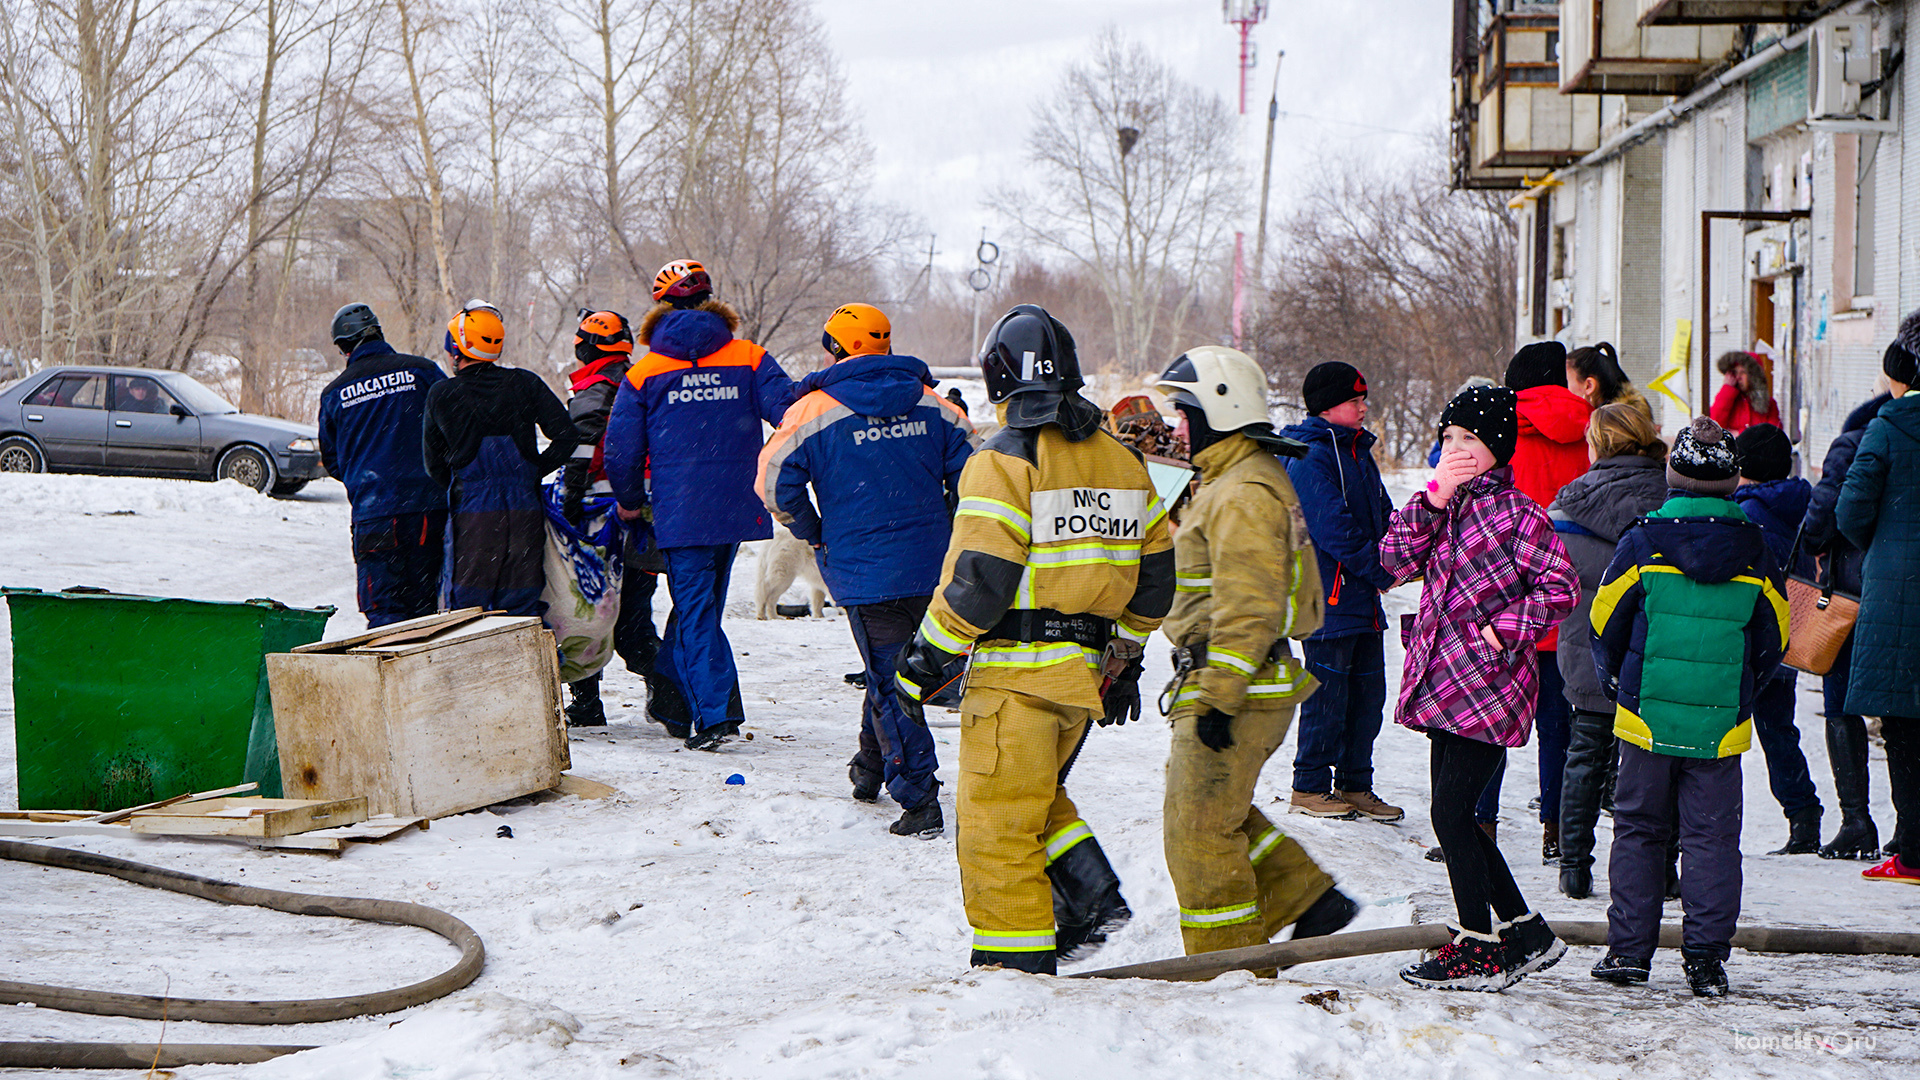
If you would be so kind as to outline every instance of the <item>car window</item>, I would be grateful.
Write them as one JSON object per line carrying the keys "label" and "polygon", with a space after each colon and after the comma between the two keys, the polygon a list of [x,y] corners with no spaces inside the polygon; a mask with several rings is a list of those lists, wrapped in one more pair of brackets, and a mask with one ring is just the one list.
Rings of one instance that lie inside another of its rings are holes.
{"label": "car window", "polygon": [[177,373],[169,376],[165,385],[172,394],[197,415],[205,416],[235,413],[239,411],[218,394],[189,376]]}
{"label": "car window", "polygon": [[112,377],[113,410],[120,412],[166,414],[175,402],[171,396],[153,379],[141,376],[125,376],[117,375]]}
{"label": "car window", "polygon": [[40,406],[97,409],[104,407],[106,377],[98,375],[62,375],[50,380],[30,397],[27,404]]}

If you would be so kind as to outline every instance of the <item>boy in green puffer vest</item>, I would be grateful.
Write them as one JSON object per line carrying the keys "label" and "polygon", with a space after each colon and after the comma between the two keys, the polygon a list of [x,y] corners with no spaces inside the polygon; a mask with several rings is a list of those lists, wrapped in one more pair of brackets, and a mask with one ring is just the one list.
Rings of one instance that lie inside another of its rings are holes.
{"label": "boy in green puffer vest", "polygon": [[1751,746],[1754,692],[1776,673],[1789,631],[1783,572],[1761,532],[1731,499],[1739,479],[1739,459],[1733,438],[1708,418],[1698,418],[1678,436],[1668,461],[1669,500],[1623,536],[1592,604],[1594,667],[1604,692],[1616,702],[1615,727],[1620,753],[1610,865],[1609,952],[1593,970],[1595,977],[1622,984],[1646,982],[1659,932],[1667,864],[1666,845],[1677,815],[1682,853],[1683,951],[1685,969],[1695,996],[1725,996],[1727,984],[1724,968],[1739,911],[1742,880],[1739,845],[1742,813],[1741,754]]}

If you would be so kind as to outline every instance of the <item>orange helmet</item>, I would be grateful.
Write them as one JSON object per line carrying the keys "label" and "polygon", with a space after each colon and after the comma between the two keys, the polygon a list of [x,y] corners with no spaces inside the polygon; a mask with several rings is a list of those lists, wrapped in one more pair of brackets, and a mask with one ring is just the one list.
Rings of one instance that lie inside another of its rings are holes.
{"label": "orange helmet", "polygon": [[891,353],[890,322],[884,313],[874,306],[862,303],[842,305],[834,311],[825,324],[821,345],[838,360],[857,355]]}
{"label": "orange helmet", "polygon": [[445,349],[450,354],[478,361],[494,361],[499,359],[503,350],[505,332],[503,319],[497,308],[483,300],[473,299],[451,318],[447,326]]}
{"label": "orange helmet", "polygon": [[651,294],[656,301],[667,301],[679,306],[691,306],[710,296],[712,289],[710,277],[701,263],[690,259],[680,259],[668,263],[659,270],[654,280]]}
{"label": "orange helmet", "polygon": [[597,359],[597,354],[621,352],[631,354],[634,348],[634,336],[626,318],[617,312],[604,310],[580,309],[581,320],[574,339],[576,354],[587,360],[583,351],[598,351],[592,359]]}

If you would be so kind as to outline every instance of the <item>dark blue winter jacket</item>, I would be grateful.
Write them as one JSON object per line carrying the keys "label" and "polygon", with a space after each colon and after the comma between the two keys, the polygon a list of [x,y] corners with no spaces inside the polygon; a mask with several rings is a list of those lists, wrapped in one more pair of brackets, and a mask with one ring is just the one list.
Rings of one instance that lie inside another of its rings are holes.
{"label": "dark blue winter jacket", "polygon": [[794,397],[796,387],[778,363],[756,344],[732,338],[732,315],[704,309],[674,310],[643,324],[651,352],[635,361],[616,397],[603,442],[604,468],[621,506],[633,509],[652,503],[654,530],[659,548],[724,545],[772,537],[771,520],[754,491],[757,457],[762,444],[762,422],[776,425]]}
{"label": "dark blue winter jacket", "polygon": [[837,603],[849,606],[931,594],[937,586],[950,535],[955,486],[972,449],[972,428],[964,414],[926,385],[927,368],[921,360],[895,354],[850,357],[808,377],[806,385],[818,386],[793,405],[760,456],[759,495],[800,540],[819,546],[821,571]]}
{"label": "dark blue winter jacket", "polygon": [[1736,489],[1733,498],[1750,520],[1765,532],[1768,545],[1781,567],[1788,572],[1803,572],[1811,567],[1796,566],[1794,550],[1799,527],[1811,498],[1812,488],[1803,478],[1788,477],[1780,480],[1744,485]]}
{"label": "dark blue winter jacket", "polygon": [[1801,527],[1801,547],[1808,555],[1829,555],[1833,562],[1833,584],[1837,590],[1855,598],[1860,594],[1862,553],[1836,527],[1834,510],[1867,424],[1878,415],[1879,409],[1893,398],[1883,393],[1853,410],[1844,423],[1842,434],[1833,440],[1824,459],[1819,483],[1815,485]]}
{"label": "dark blue winter jacket", "polygon": [[423,463],[422,436],[428,390],[448,377],[439,366],[424,357],[401,354],[382,339],[359,344],[348,359],[346,369],[322,391],[317,428],[319,448],[325,469],[346,486],[353,522],[447,509],[447,489],[429,476]]}
{"label": "dark blue winter jacket", "polygon": [[1286,461],[1288,474],[1298,496],[1319,561],[1320,576],[1326,593],[1326,614],[1321,628],[1309,640],[1326,640],[1383,630],[1385,623],[1379,593],[1393,586],[1396,578],[1381,567],[1377,548],[1394,510],[1371,451],[1377,438],[1370,432],[1342,427],[1314,415],[1280,433],[1309,446],[1306,456]]}

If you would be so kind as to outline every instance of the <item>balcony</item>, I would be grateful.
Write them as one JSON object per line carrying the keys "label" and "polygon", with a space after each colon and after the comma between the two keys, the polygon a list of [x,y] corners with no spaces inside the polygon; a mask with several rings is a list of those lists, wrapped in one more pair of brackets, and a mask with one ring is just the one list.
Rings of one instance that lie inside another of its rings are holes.
{"label": "balcony", "polygon": [[1638,24],[1642,26],[1662,26],[1728,24],[1805,23],[1826,4],[1817,0],[1638,0]]}
{"label": "balcony", "polygon": [[1654,0],[1560,0],[1559,90],[1568,94],[1681,95],[1691,90],[1701,73],[1722,63],[1734,49],[1739,25],[1640,25],[1640,15]]}
{"label": "balcony", "polygon": [[1483,14],[1484,0],[1456,0],[1455,54],[1452,108],[1453,185],[1460,188],[1520,188],[1527,177],[1535,178],[1579,158],[1599,145],[1603,102],[1595,96],[1564,96],[1557,90],[1559,15],[1554,2],[1506,0],[1492,14]]}

